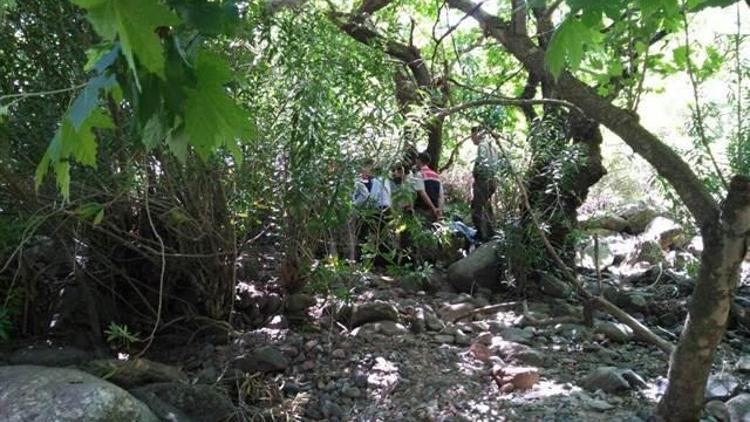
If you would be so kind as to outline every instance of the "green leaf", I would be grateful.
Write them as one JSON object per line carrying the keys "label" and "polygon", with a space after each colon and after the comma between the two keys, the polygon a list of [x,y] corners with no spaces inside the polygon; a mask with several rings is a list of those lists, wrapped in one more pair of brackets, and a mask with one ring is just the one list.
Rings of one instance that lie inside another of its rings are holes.
{"label": "green leaf", "polygon": [[582,61],[584,54],[584,45],[591,40],[595,38],[590,29],[574,17],[568,17],[559,27],[552,36],[546,52],[546,64],[553,76],[557,78],[567,62],[571,70],[576,70]]}
{"label": "green leaf", "polygon": [[165,133],[161,118],[158,114],[154,114],[149,120],[143,130],[143,143],[148,151],[153,149],[165,138]]}
{"label": "green leaf", "polygon": [[238,155],[237,141],[241,139],[248,140],[252,137],[252,129],[248,113],[235,102],[228,94],[223,85],[231,79],[231,69],[220,56],[203,51],[199,56],[195,68],[195,72],[198,80],[195,89],[188,90],[184,116],[185,130],[190,142],[200,157],[204,159],[218,147],[224,146],[235,153],[235,159]]}
{"label": "green leaf", "polygon": [[103,220],[104,216],[104,208],[102,207],[96,215],[93,220],[93,224],[96,225],[100,224]]}
{"label": "green leaf", "polygon": [[85,119],[77,131],[73,124],[68,113],[64,116],[61,126],[56,133],[46,151],[35,172],[35,183],[37,188],[41,185],[51,165],[56,176],[57,184],[65,198],[69,198],[70,168],[69,161],[73,159],[84,165],[96,167],[96,156],[97,144],[93,128],[112,128],[112,122],[109,116],[104,114],[100,109],[94,109]]}
{"label": "green leaf", "polygon": [[164,56],[161,41],[155,30],[160,27],[170,27],[180,23],[179,17],[168,7],[155,0],[71,0],[76,4],[88,11],[88,17],[98,34],[107,40],[112,41],[117,37],[131,69],[136,72],[135,56],[142,66],[149,71],[164,78]]}
{"label": "green leaf", "polygon": [[107,76],[101,75],[93,78],[89,81],[84,89],[74,101],[70,109],[70,120],[76,130],[80,130],[81,126],[97,105],[100,90],[107,91],[117,84],[114,75]]}
{"label": "green leaf", "polygon": [[678,69],[686,69],[687,65],[688,55],[688,46],[681,46],[674,49],[672,53],[673,55],[673,59]]}

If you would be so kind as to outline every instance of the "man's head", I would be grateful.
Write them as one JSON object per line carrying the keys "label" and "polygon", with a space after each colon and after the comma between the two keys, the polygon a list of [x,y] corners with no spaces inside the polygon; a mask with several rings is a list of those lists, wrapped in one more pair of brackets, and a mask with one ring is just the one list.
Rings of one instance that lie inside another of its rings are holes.
{"label": "man's head", "polygon": [[415,160],[415,165],[419,168],[426,166],[430,166],[429,165],[431,161],[431,157],[429,153],[425,151],[426,152],[420,152],[417,156]]}
{"label": "man's head", "polygon": [[362,176],[367,177],[371,176],[373,172],[374,164],[374,160],[371,158],[365,158],[362,162],[361,166],[361,170],[360,172]]}
{"label": "man's head", "polygon": [[482,139],[482,133],[483,131],[481,126],[475,126],[471,128],[471,139],[474,144],[478,146]]}
{"label": "man's head", "polygon": [[394,179],[401,180],[405,175],[405,168],[404,164],[400,163],[396,163],[398,164],[394,164],[391,168],[392,176]]}

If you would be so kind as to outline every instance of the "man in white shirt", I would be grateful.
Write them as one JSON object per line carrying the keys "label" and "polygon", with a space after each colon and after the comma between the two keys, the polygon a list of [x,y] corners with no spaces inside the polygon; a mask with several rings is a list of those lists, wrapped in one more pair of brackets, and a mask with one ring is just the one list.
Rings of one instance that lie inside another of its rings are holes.
{"label": "man in white shirt", "polygon": [[[381,261],[380,257],[387,240],[386,232],[387,216],[392,203],[391,192],[391,186],[388,180],[382,176],[374,175],[374,160],[366,159],[363,163],[359,177],[355,181],[355,189],[353,195],[353,203],[358,208],[357,237],[360,245],[369,241],[375,242],[376,261]],[[361,247],[359,247],[357,255],[361,257]]]}

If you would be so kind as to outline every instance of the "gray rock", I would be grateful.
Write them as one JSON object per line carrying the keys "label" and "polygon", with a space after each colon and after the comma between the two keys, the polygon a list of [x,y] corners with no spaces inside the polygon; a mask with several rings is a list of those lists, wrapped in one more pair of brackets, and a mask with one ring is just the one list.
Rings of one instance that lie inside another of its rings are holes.
{"label": "gray rock", "polygon": [[337,359],[343,359],[346,357],[346,353],[345,350],[341,349],[336,349],[332,351],[332,357],[336,358]]}
{"label": "gray rock", "polygon": [[453,322],[457,318],[462,316],[476,308],[470,303],[455,303],[447,305],[438,310],[438,314],[447,322]]}
{"label": "gray rock", "polygon": [[438,343],[453,344],[454,340],[455,340],[453,335],[445,334],[437,334],[433,336],[434,341]]}
{"label": "gray rock", "polygon": [[436,313],[429,311],[425,311],[425,320],[426,328],[431,331],[440,331],[444,329],[445,325],[443,321],[437,317]]}
{"label": "gray rock", "polygon": [[26,348],[15,350],[8,358],[8,362],[12,365],[62,366],[78,365],[86,362],[92,359],[91,353],[83,351],[74,347],[56,347],[48,348]]}
{"label": "gray rock", "polygon": [[582,226],[586,229],[603,229],[615,232],[622,232],[628,227],[628,221],[624,218],[611,212],[605,212],[600,214],[592,216],[586,221],[582,222]]}
{"label": "gray rock", "polygon": [[324,417],[327,419],[340,418],[344,416],[344,411],[339,405],[334,402],[330,400],[324,400],[321,405],[320,408]]}
{"label": "gray rock", "polygon": [[568,285],[568,284],[553,275],[546,272],[540,272],[540,282],[539,280],[540,290],[545,294],[557,298],[566,298],[570,295],[572,291]]}
{"label": "gray rock", "polygon": [[374,301],[355,305],[352,311],[350,323],[351,327],[356,327],[369,322],[386,321],[385,320],[398,322],[399,318],[399,314],[397,308],[391,303],[383,301]]}
{"label": "gray rock", "polygon": [[[133,395],[148,405],[162,420],[179,421],[195,421],[216,422],[228,420],[235,414],[236,408],[225,394],[208,385],[198,385],[179,383],[157,383],[138,388],[131,391]],[[174,418],[173,414],[180,414],[183,418]]]}
{"label": "gray rock", "polygon": [[375,330],[379,333],[388,336],[394,336],[408,334],[409,330],[403,325],[393,321],[379,321],[372,324]]}
{"label": "gray rock", "polygon": [[510,354],[508,357],[509,359],[514,360],[521,364],[529,366],[533,366],[538,367],[545,366],[545,358],[542,352],[535,349],[529,348],[525,348],[527,349],[520,350]]}
{"label": "gray rock", "polygon": [[687,245],[688,241],[684,229],[678,224],[672,220],[661,216],[657,216],[647,226],[643,235],[644,238],[658,242],[662,249],[681,248]]}
{"label": "gray rock", "polygon": [[627,232],[634,234],[638,234],[643,233],[650,222],[660,214],[660,212],[644,203],[639,203],[628,206],[618,212],[619,216],[623,218],[627,221]]}
{"label": "gray rock", "polygon": [[750,373],[750,355],[747,355],[740,357],[736,365],[736,368],[738,372],[745,373]]}
{"label": "gray rock", "polygon": [[733,375],[726,373],[721,373],[709,376],[706,387],[705,394],[706,401],[717,399],[725,399],[731,397],[736,392],[740,385],[739,380]]}
{"label": "gray rock", "polygon": [[307,294],[298,293],[290,295],[287,299],[285,309],[286,313],[293,314],[298,314],[306,311],[310,307],[314,306],[317,303],[314,297]]}
{"label": "gray rock", "polygon": [[289,359],[278,349],[271,346],[265,346],[253,350],[252,352],[241,355],[237,357],[232,361],[233,367],[237,368],[245,372],[259,372],[264,373],[268,372],[283,371],[289,366]]}
{"label": "gray rock", "polygon": [[354,399],[359,398],[363,395],[362,394],[361,390],[357,387],[353,386],[345,386],[342,390],[342,394],[343,394],[348,397]]}
{"label": "gray rock", "polygon": [[466,334],[461,330],[459,328],[454,335],[455,343],[458,345],[463,346],[467,346],[471,345],[471,337]]}
{"label": "gray rock", "polygon": [[599,367],[583,379],[580,383],[581,387],[589,391],[601,390],[607,393],[618,393],[637,388],[640,388],[646,385],[642,378],[630,369],[622,369],[614,367]]}
{"label": "gray rock", "polygon": [[501,330],[500,334],[505,341],[524,344],[530,345],[534,335],[533,331],[529,330],[521,329],[514,327],[506,327]]}
{"label": "gray rock", "polygon": [[730,414],[727,405],[723,402],[716,400],[706,403],[705,408],[707,414],[713,417],[717,420],[721,422],[730,422]]}
{"label": "gray rock", "polygon": [[726,402],[726,406],[730,417],[730,422],[745,422],[750,421],[750,394],[744,393],[733,398]]}
{"label": "gray rock", "polygon": [[595,325],[594,332],[604,334],[608,338],[616,342],[625,343],[631,340],[634,336],[633,330],[624,324],[605,321],[598,321]]}
{"label": "gray rock", "polygon": [[41,422],[46,421],[65,422],[69,421],[110,422],[155,422],[159,420],[148,407],[126,391],[108,382],[81,371],[63,368],[53,368],[25,365],[0,367],[0,420],[7,422]]}
{"label": "gray rock", "polygon": [[458,292],[470,292],[480,287],[489,289],[495,291],[501,287],[499,280],[501,269],[501,262],[499,258],[499,241],[495,240],[486,243],[482,245],[466,257],[455,262],[448,267],[447,276],[448,281]]}

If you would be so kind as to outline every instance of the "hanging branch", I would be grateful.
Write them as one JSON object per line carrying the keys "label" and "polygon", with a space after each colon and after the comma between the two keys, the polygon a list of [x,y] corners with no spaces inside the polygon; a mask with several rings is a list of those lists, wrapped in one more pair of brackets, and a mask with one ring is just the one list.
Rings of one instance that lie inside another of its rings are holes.
{"label": "hanging branch", "polygon": [[713,153],[705,133],[705,129],[704,118],[699,96],[699,83],[695,75],[692,61],[690,55],[691,54],[689,32],[689,24],[686,12],[682,12],[683,21],[686,61],[686,69],[691,83],[695,107],[694,117],[695,117],[699,140],[705,149],[717,175],[725,189],[728,190],[729,185],[722,172]]}
{"label": "hanging branch", "polygon": [[511,176],[514,180],[521,194],[522,200],[546,249],[564,275],[568,282],[586,302],[608,313],[632,329],[638,338],[654,345],[668,355],[672,353],[674,345],[655,334],[647,327],[623,310],[601,296],[594,296],[584,287],[582,282],[577,278],[573,270],[568,267],[560,257],[541,227],[543,226],[530,204],[527,191],[522,180],[515,170],[498,136],[490,128],[485,128],[494,140],[505,161],[508,165]]}

